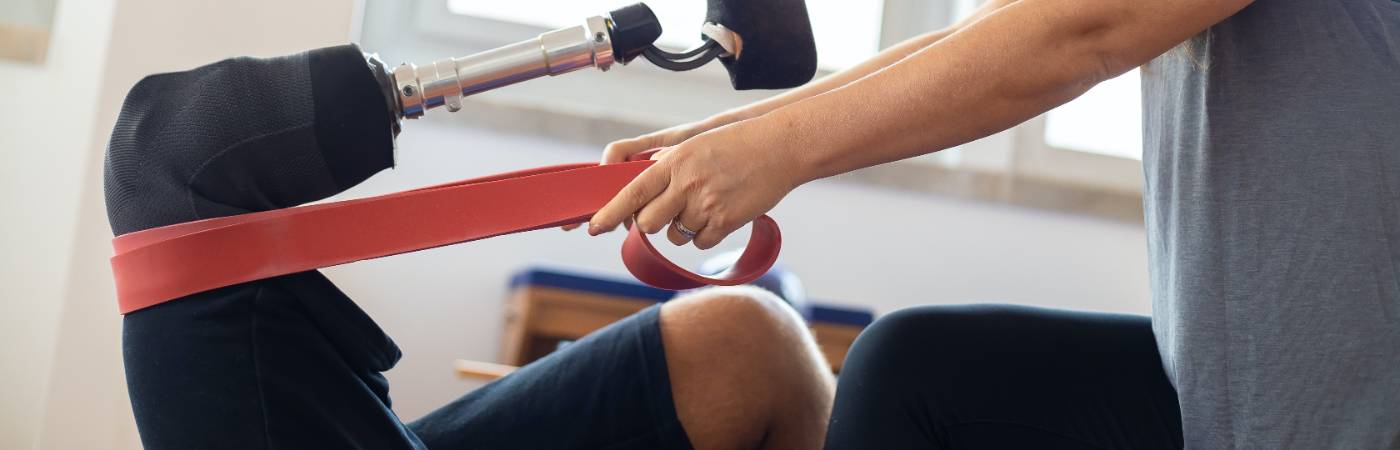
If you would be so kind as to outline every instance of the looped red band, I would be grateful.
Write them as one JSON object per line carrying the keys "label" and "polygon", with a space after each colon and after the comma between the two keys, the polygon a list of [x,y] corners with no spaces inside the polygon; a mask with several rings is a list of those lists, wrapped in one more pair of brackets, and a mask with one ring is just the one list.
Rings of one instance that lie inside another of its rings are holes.
{"label": "looped red band", "polygon": [[[515,233],[584,222],[654,161],[641,160],[607,165],[588,163],[560,165],[512,172],[373,197],[195,221],[124,234],[112,240],[116,254],[111,259],[121,314],[125,314],[195,293],[241,283],[357,261]],[[689,272],[664,258],[638,228],[633,226],[622,248],[623,263],[639,280],[659,288],[677,290],[712,285],[734,285],[750,282],[765,273],[777,259],[781,243],[780,230],[772,219],[763,215],[754,222],[748,246],[733,268],[713,278]]]}

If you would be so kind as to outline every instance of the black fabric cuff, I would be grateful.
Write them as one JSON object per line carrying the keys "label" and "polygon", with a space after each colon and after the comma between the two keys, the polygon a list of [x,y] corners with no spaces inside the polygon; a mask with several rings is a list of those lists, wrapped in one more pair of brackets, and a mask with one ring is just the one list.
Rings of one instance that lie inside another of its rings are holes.
{"label": "black fabric cuff", "polygon": [[393,118],[386,104],[379,85],[360,49],[353,44],[318,49],[308,52],[315,116],[315,132],[323,157],[339,189],[344,190],[356,185],[375,173],[394,165],[392,122]]}

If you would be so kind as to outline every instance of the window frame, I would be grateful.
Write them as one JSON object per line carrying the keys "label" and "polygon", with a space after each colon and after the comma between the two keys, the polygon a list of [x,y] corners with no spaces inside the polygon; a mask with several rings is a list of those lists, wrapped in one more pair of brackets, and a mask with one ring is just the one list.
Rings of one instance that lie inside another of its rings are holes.
{"label": "window frame", "polygon": [[[911,163],[939,165],[948,168],[997,173],[1002,173],[1012,178],[1022,177],[1082,186],[1087,188],[1137,195],[1141,194],[1144,181],[1141,160],[1051,145],[1045,138],[1048,112],[1001,132],[958,147],[911,159]],[[980,0],[952,0],[946,11],[946,23],[950,24],[972,12]],[[882,39],[882,48],[934,28],[918,29],[919,24],[912,24],[913,28],[899,29],[892,33],[888,41]]]}

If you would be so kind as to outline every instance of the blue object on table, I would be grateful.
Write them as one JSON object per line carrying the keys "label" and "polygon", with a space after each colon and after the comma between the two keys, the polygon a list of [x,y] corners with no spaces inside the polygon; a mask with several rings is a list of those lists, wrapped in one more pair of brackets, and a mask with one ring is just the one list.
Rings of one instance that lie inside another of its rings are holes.
{"label": "blue object on table", "polygon": [[820,304],[815,302],[810,303],[811,307],[802,314],[808,320],[814,322],[833,323],[863,327],[870,324],[874,318],[873,314],[868,310]]}
{"label": "blue object on table", "polygon": [[538,286],[582,291],[586,292],[663,302],[675,296],[675,292],[656,288],[634,281],[616,277],[609,277],[564,269],[541,267],[536,266],[525,269],[512,277],[509,284],[510,290],[525,286]]}
{"label": "blue object on table", "polygon": [[[801,280],[792,272],[788,270],[780,263],[775,263],[765,274],[747,284],[767,290],[775,294],[805,316],[810,307]],[[707,260],[701,264],[697,273],[709,276],[715,276],[723,272],[736,263],[742,254],[742,248],[721,253]]]}
{"label": "blue object on table", "polygon": [[[676,292],[651,287],[633,280],[594,273],[553,267],[536,266],[520,271],[510,279],[509,288],[514,289],[526,286],[536,286],[563,289],[652,301],[659,303],[677,296]],[[873,314],[867,310],[812,302],[804,300],[801,305],[793,305],[808,321],[858,326],[865,326],[873,321]],[[759,285],[782,296],[782,284],[768,286]],[[785,270],[783,275],[774,277],[765,274],[765,278],[787,278],[795,281],[796,277]]]}

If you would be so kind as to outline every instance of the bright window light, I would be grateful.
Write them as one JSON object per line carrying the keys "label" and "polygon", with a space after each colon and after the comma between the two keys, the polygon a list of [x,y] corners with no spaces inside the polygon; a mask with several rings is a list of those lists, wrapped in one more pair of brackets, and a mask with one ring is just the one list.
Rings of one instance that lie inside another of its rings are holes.
{"label": "bright window light", "polygon": [[1046,121],[1045,142],[1052,147],[1141,160],[1142,146],[1142,129],[1140,81],[1139,71],[1135,69],[1125,74],[1099,84],[1080,97],[1049,112]]}
{"label": "bright window light", "polygon": [[[855,64],[875,54],[878,50],[883,8],[883,1],[808,0],[807,4],[813,25],[820,66],[828,70],[838,70]],[[452,13],[553,28],[580,24],[585,17],[601,14],[631,3],[636,0],[447,0],[449,9]],[[654,0],[647,3],[660,19],[664,32],[658,43],[673,50],[687,49],[699,43],[700,26],[706,11],[706,3],[698,0]]]}

